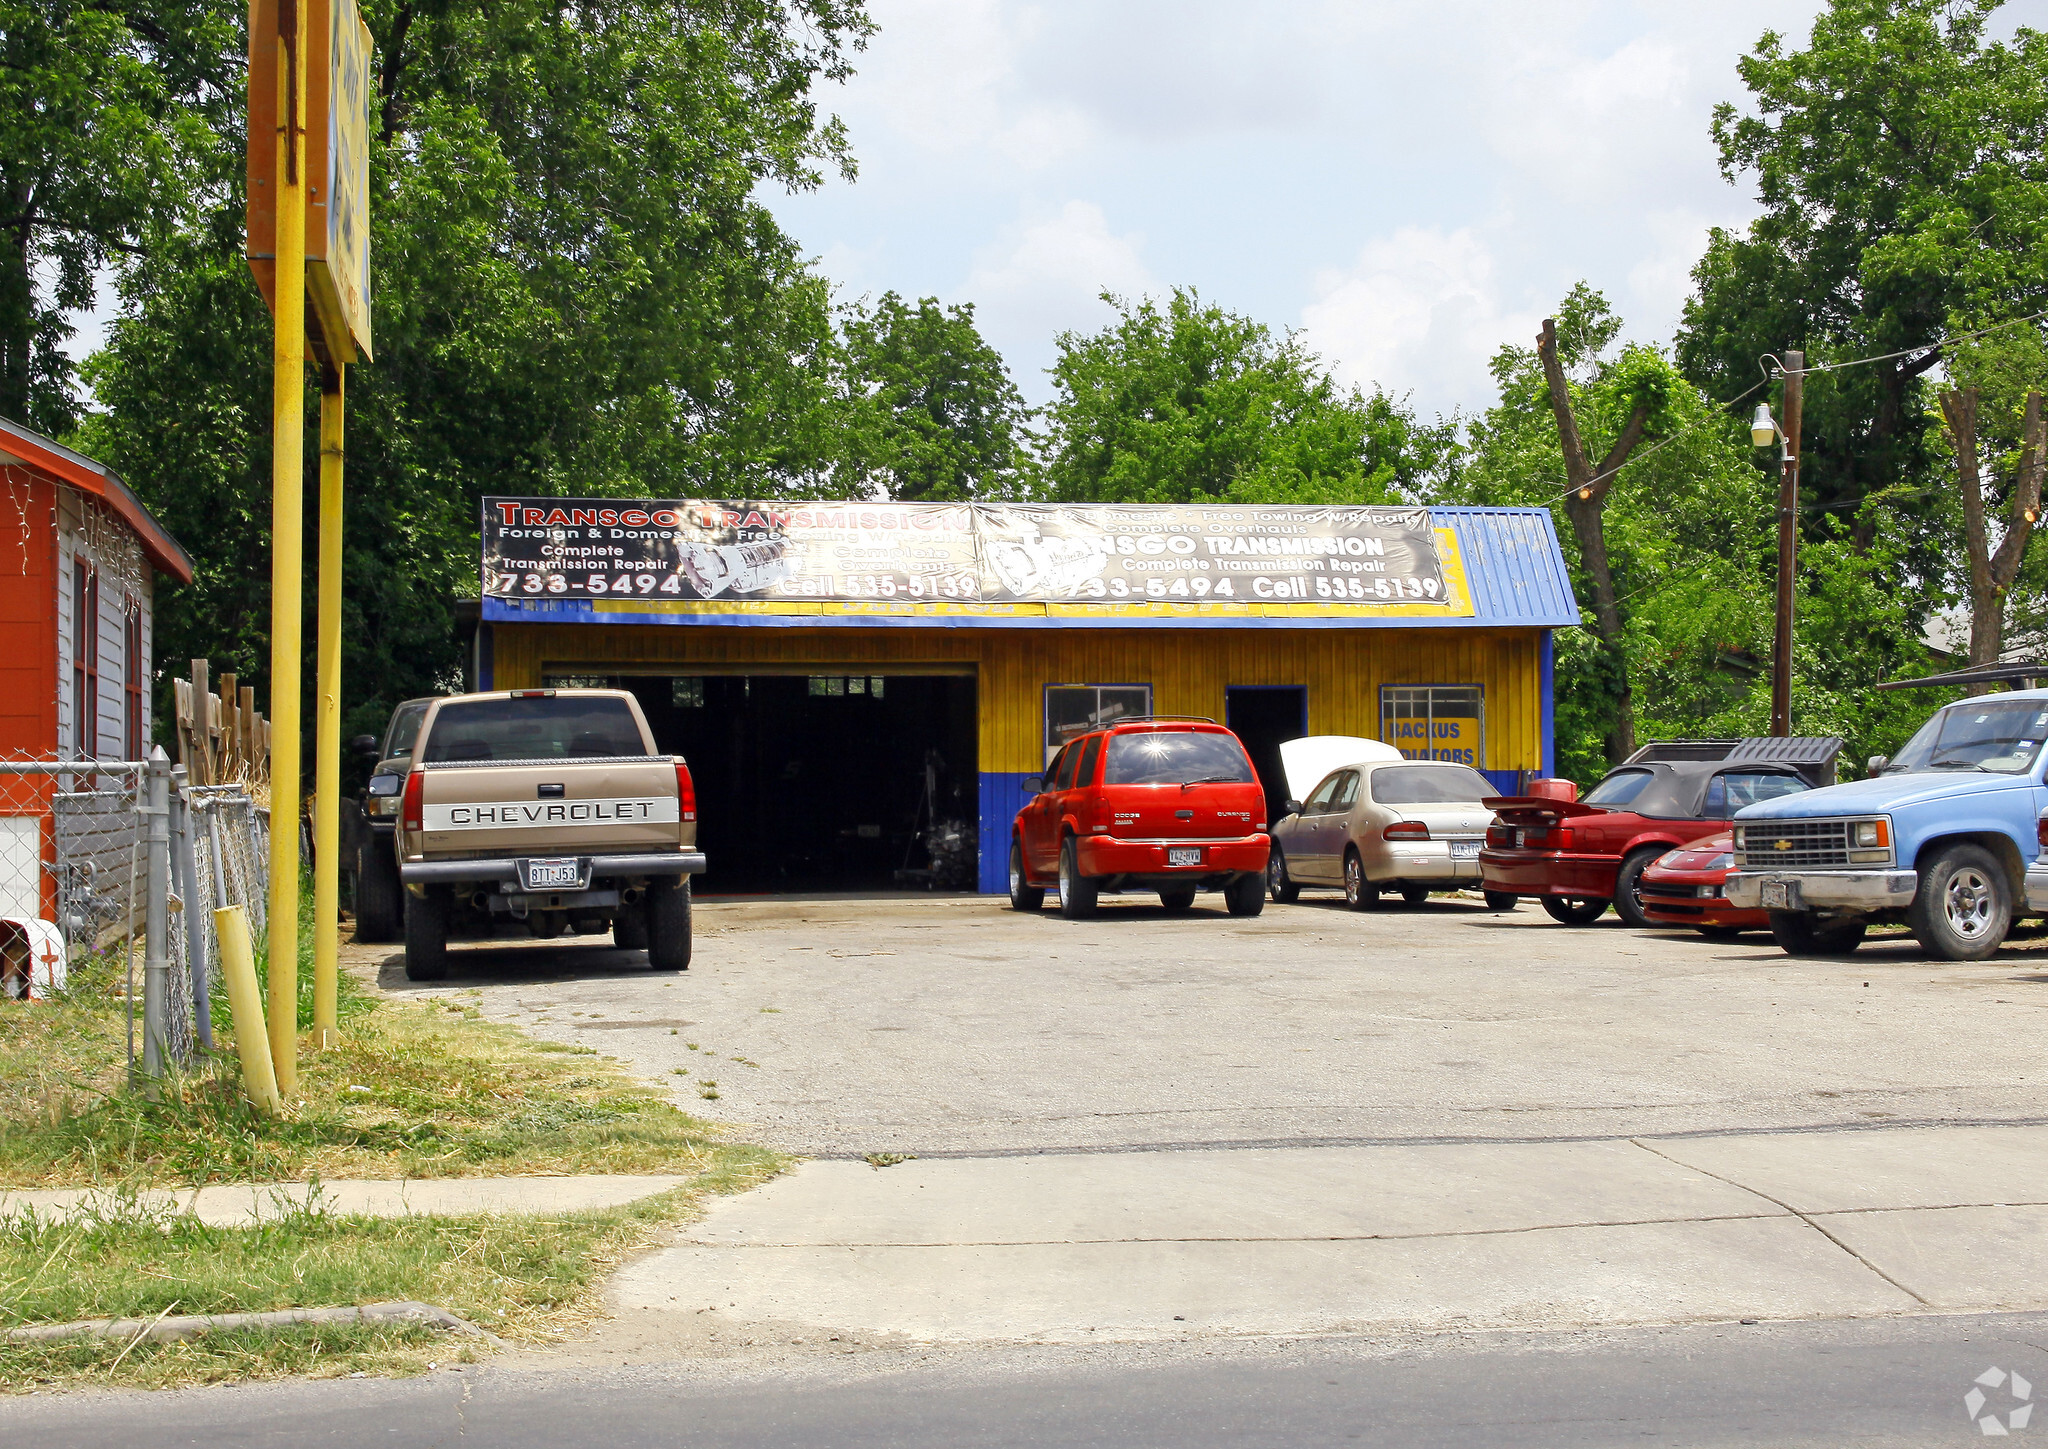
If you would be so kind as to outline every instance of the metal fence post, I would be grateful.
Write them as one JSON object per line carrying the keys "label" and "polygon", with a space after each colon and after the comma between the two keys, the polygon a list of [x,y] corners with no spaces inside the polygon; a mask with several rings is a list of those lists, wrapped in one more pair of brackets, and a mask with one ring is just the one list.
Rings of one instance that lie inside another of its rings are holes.
{"label": "metal fence post", "polygon": [[168,911],[170,887],[170,762],[161,747],[154,748],[144,768],[143,790],[147,803],[138,811],[147,821],[145,942],[143,1075],[152,1079],[161,1078],[165,1073],[168,1038],[170,951]]}
{"label": "metal fence post", "polygon": [[193,1019],[199,1044],[209,1051],[214,1047],[210,1011],[210,973],[207,924],[212,903],[198,900],[198,875],[193,835],[197,822],[186,767],[180,766],[172,771],[172,865],[174,888],[182,906]]}

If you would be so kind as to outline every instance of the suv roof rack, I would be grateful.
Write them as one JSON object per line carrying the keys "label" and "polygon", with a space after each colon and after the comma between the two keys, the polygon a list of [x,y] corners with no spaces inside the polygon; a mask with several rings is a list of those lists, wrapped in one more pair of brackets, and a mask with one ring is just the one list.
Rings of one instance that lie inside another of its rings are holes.
{"label": "suv roof rack", "polygon": [[1147,714],[1145,715],[1126,716],[1097,726],[1095,728],[1113,728],[1128,724],[1158,722],[1195,722],[1217,724],[1213,717],[1173,714]]}

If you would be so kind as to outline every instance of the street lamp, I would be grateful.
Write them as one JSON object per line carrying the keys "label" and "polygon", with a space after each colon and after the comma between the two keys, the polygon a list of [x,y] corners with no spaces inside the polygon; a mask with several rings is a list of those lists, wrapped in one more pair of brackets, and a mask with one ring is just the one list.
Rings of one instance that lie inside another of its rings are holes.
{"label": "street lamp", "polygon": [[1766,401],[1759,401],[1750,427],[1752,442],[1759,448],[1768,447],[1774,439],[1782,441],[1777,519],[1778,529],[1778,566],[1772,676],[1772,736],[1783,737],[1791,735],[1791,674],[1797,554],[1799,448],[1803,408],[1804,353],[1788,351],[1775,374],[1784,380],[1785,423],[1781,429]]}

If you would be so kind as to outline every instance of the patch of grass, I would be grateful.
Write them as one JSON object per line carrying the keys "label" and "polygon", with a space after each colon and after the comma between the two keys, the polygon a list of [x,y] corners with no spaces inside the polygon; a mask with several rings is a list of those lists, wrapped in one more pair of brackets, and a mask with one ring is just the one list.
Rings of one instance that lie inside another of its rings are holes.
{"label": "patch of grass", "polygon": [[190,1339],[137,1343],[124,1359],[117,1358],[126,1341],[66,1339],[34,1344],[0,1345],[0,1392],[29,1393],[52,1387],[117,1387],[153,1389],[295,1377],[332,1378],[358,1372],[411,1377],[429,1366],[475,1361],[475,1345],[421,1324],[351,1324],[213,1333]]}
{"label": "patch of grass", "polygon": [[[240,1313],[409,1299],[436,1303],[504,1338],[537,1341],[593,1317],[588,1300],[601,1277],[660,1227],[688,1215],[701,1192],[739,1190],[775,1170],[771,1164],[730,1162],[706,1173],[691,1186],[618,1209],[543,1216],[374,1219],[297,1209],[257,1226],[224,1228],[130,1202],[66,1221],[24,1213],[0,1221],[0,1326],[178,1314]],[[22,1392],[39,1384],[155,1386],[357,1371],[417,1372],[429,1362],[464,1362],[483,1350],[479,1341],[414,1325],[309,1325],[289,1329],[222,1331],[175,1343],[140,1342],[122,1358],[127,1339],[76,1339],[30,1344],[0,1343],[0,1385]]]}
{"label": "patch of grass", "polygon": [[300,1039],[299,1079],[281,1119],[264,1119],[242,1098],[224,1001],[216,1014],[221,1055],[162,1085],[155,1100],[127,1088],[123,965],[118,955],[84,964],[61,999],[43,1005],[0,1001],[0,1184],[29,1187],[285,1180],[310,1176],[391,1178],[593,1172],[694,1174],[732,1163],[770,1163],[774,1154],[726,1141],[723,1129],[693,1118],[589,1048],[537,1041],[509,1026],[487,1022],[466,1002],[403,1002],[379,996],[346,971],[341,974],[342,1042],[325,1052]]}

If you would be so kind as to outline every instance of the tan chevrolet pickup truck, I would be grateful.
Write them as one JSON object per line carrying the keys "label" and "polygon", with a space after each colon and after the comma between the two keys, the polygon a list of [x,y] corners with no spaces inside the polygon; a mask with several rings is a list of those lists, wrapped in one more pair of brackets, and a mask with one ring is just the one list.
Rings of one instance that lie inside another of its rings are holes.
{"label": "tan chevrolet pickup truck", "polygon": [[411,980],[443,980],[451,925],[472,929],[521,922],[537,937],[611,932],[617,948],[644,949],[654,970],[685,970],[691,955],[691,876],[706,869],[697,836],[695,790],[684,759],[658,754],[634,696],[611,690],[535,689],[445,697],[431,703],[420,726],[402,793],[394,846],[404,890],[406,973]]}

